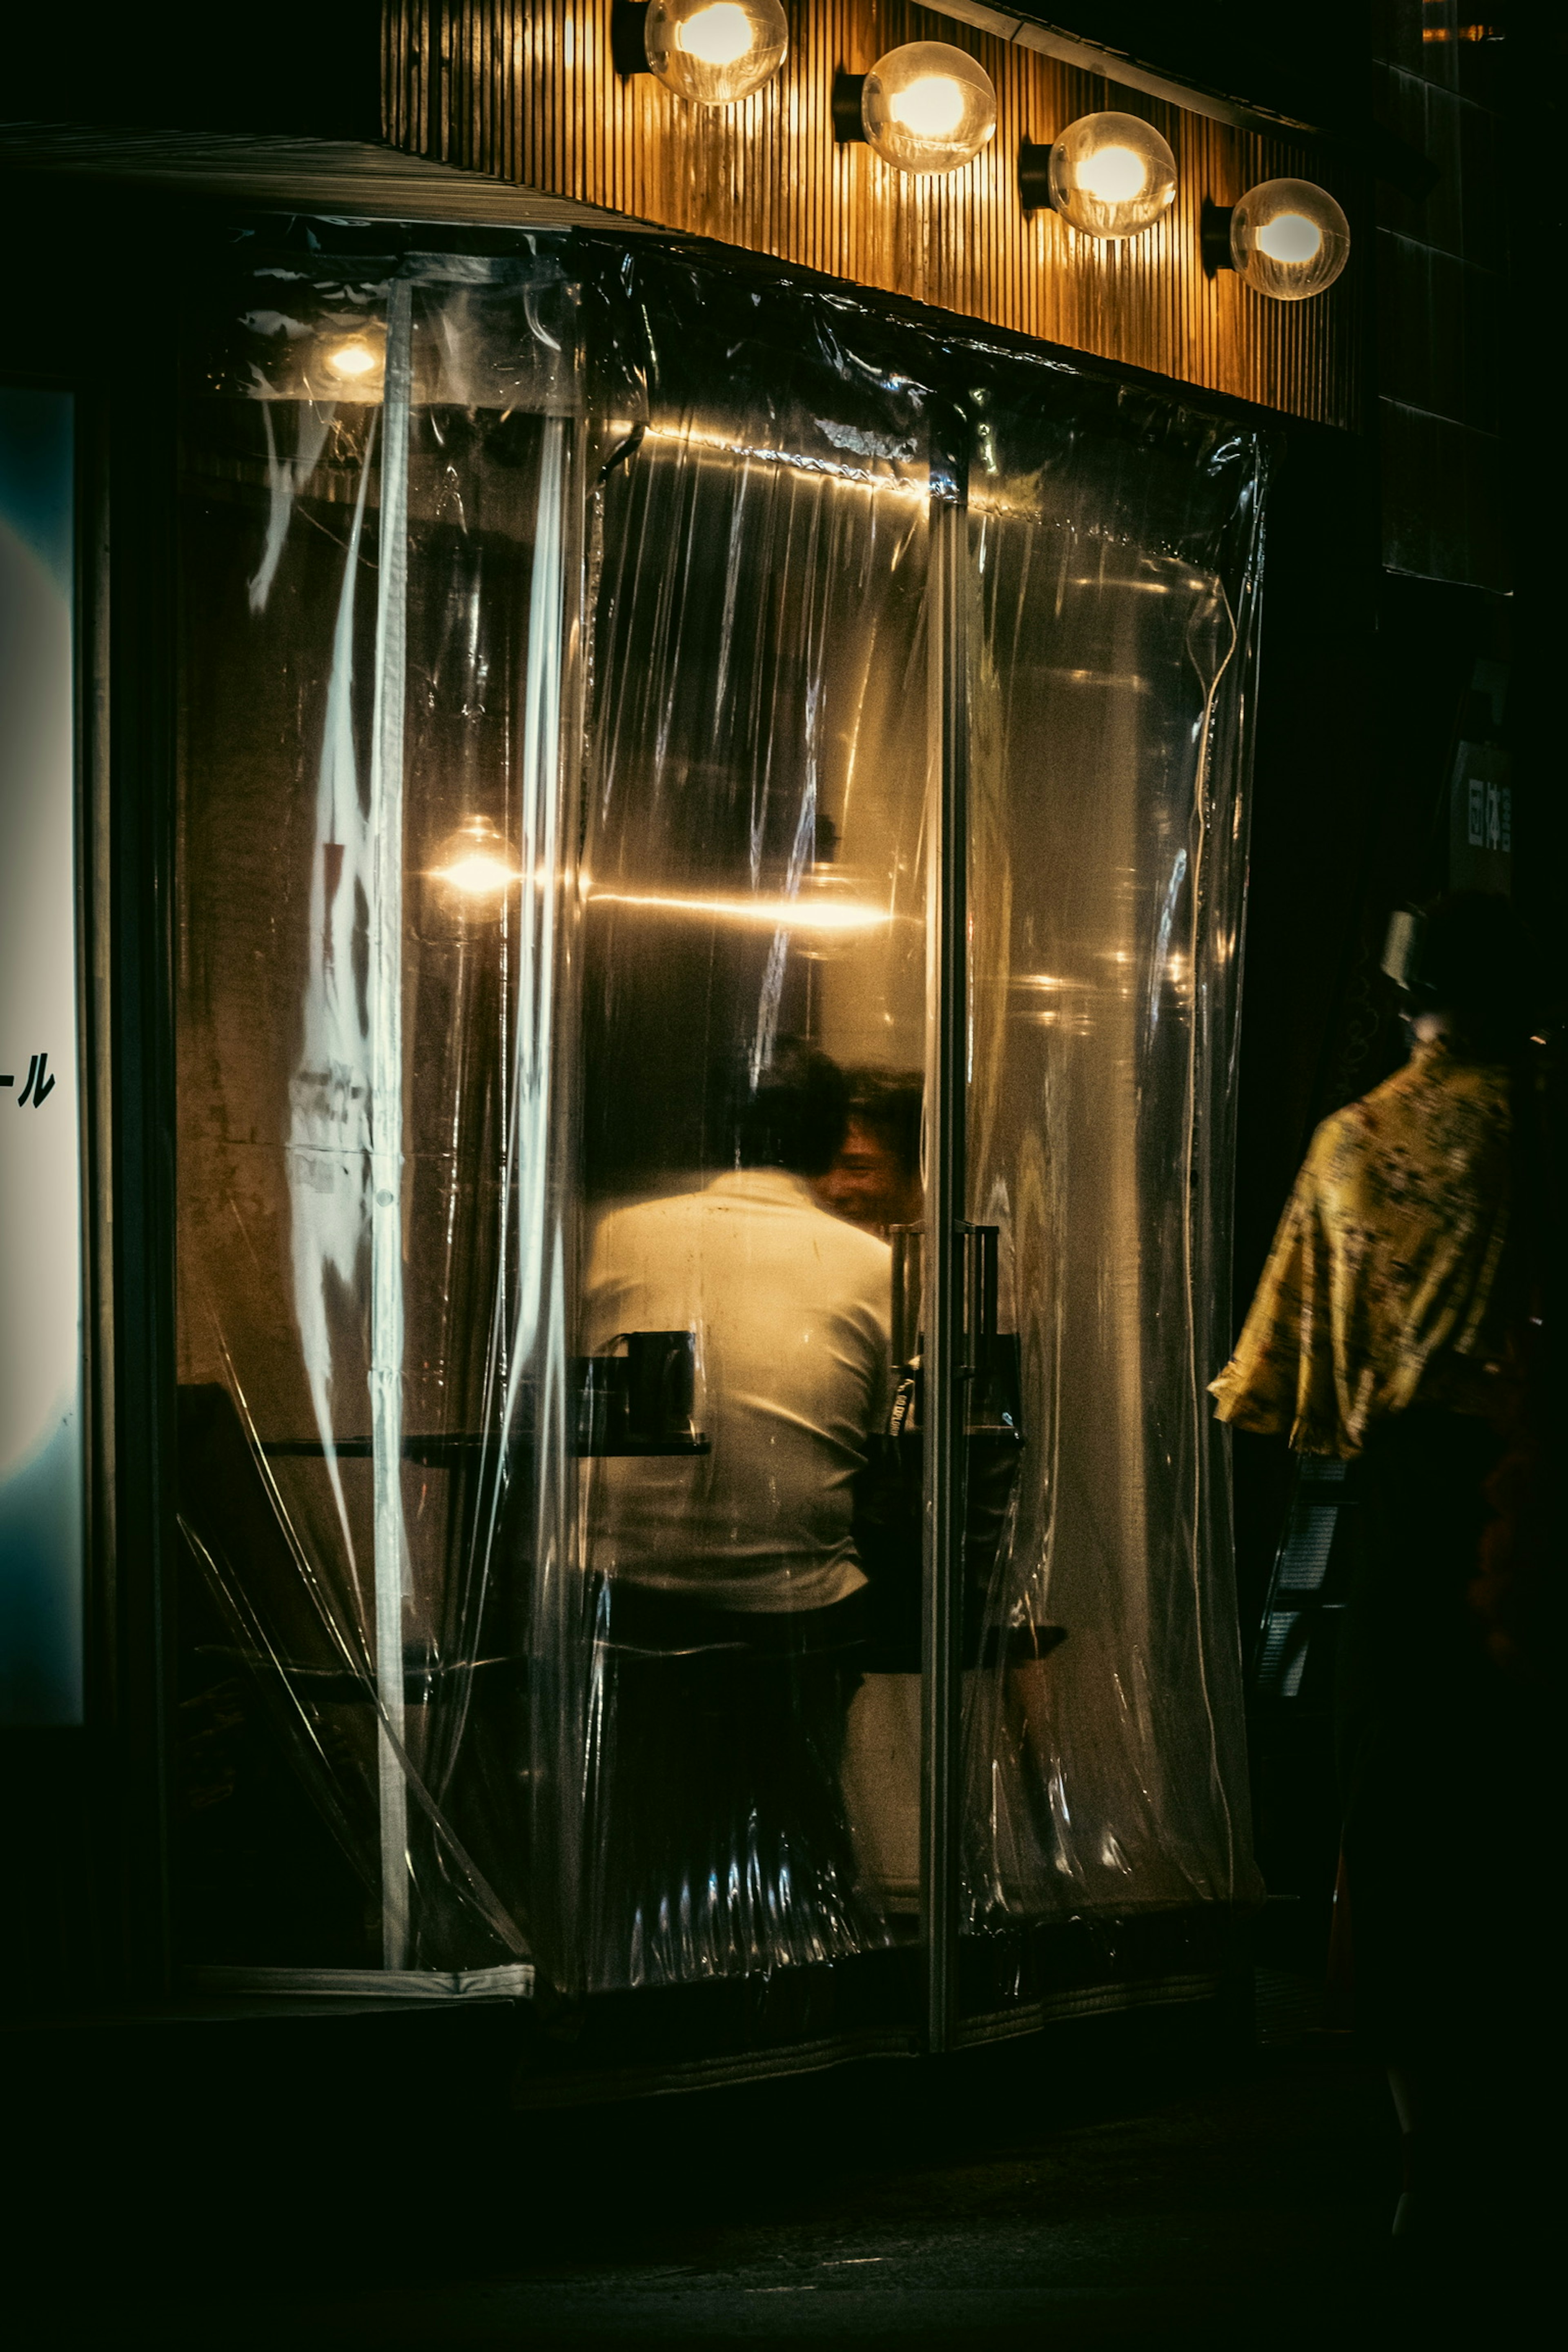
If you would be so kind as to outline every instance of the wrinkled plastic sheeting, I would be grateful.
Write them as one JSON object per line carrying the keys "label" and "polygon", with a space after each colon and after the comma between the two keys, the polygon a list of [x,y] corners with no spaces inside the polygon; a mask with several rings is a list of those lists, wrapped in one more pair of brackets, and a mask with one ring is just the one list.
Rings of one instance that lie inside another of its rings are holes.
{"label": "wrinkled plastic sheeting", "polygon": [[1069,1637],[1044,1662],[973,1678],[966,1710],[969,1918],[1248,1899],[1253,1894],[1229,1552],[1228,1454],[1208,1411],[1205,1383],[1228,1347],[1229,1194],[1249,741],[1265,467],[1254,436],[1144,393],[1087,386],[1058,400],[1030,400],[1023,370],[996,383],[984,407],[984,468],[972,478],[971,1064],[968,1213],[1000,1232],[1002,1322],[1017,1332],[1029,1462],[988,1603],[997,1623],[1060,1623]]}
{"label": "wrinkled plastic sheeting", "polygon": [[[972,1016],[969,1216],[1000,1231],[1002,1328],[1018,1334],[1024,1444],[1003,1528],[967,1567],[983,1619],[965,1677],[964,1917],[971,1926],[1250,1892],[1225,1463],[1202,1404],[1225,1344],[1231,1108],[1262,458],[1256,438],[1159,395],[893,320],[853,299],[587,237],[506,257],[264,256],[194,339],[184,437],[184,711],[180,902],[181,1513],[189,1549],[180,1685],[186,1953],[202,1960],[467,1969],[531,1955],[571,1990],[690,1981],[878,1951],[918,1927],[918,1680],[867,1635],[854,1590],[819,1609],[826,1552],[858,1582],[856,1520],[835,1504],[811,1538],[764,1479],[712,1538],[722,1375],[736,1303],[693,1276],[691,1443],[637,1460],[585,1435],[583,1360],[618,1343],[600,1310],[605,1242],[649,1203],[698,1203],[734,1169],[728,1105],[792,1034],[852,1069],[923,1070],[931,1016],[926,863],[945,720],[929,553],[933,512],[967,498]],[[648,1497],[708,1510],[709,1551],[648,1564]],[[835,1491],[887,1409],[885,1378],[868,1370],[864,1402],[825,1439]],[[700,1614],[721,1554],[758,1570],[754,1611]],[[507,878],[468,893],[451,878],[480,836]]]}
{"label": "wrinkled plastic sheeting", "polygon": [[[184,434],[184,744],[181,858],[180,1176],[182,1511],[192,1560],[182,1689],[195,1958],[442,1967],[511,1962],[527,1950],[526,1630],[536,1400],[560,1316],[541,1215],[560,890],[532,884],[468,901],[443,880],[478,820],[538,877],[560,871],[560,744],[578,378],[575,292],[553,256],[490,263],[419,256],[333,263],[293,253],[258,259],[193,363]],[[323,1853],[273,1786],[268,1732],[292,1758],[336,1840]]]}

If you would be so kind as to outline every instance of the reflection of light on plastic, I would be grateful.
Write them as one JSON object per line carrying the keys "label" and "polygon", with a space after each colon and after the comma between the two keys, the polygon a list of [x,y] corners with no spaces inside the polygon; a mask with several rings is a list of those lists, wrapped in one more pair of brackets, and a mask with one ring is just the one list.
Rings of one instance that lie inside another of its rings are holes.
{"label": "reflection of light on plastic", "polygon": [[1058,976],[1046,973],[1016,975],[1016,985],[1043,991],[1059,990],[1068,983]]}
{"label": "reflection of light on plastic", "polygon": [[1110,145],[1092,153],[1078,168],[1078,185],[1103,204],[1122,204],[1137,196],[1142,190],[1147,175],[1142,159],[1124,145]]}
{"label": "reflection of light on plastic", "polygon": [[811,901],[784,896],[744,898],[641,894],[598,891],[591,893],[594,903],[620,905],[656,911],[693,915],[718,920],[731,920],[773,929],[796,929],[824,933],[850,933],[887,927],[893,919],[887,910],[860,902],[832,898]]}
{"label": "reflection of light on plastic", "polygon": [[502,836],[487,819],[477,817],[466,821],[443,845],[432,872],[434,877],[465,899],[479,902],[501,898],[522,879]]}
{"label": "reflection of light on plastic", "polygon": [[1069,579],[1068,585],[1078,588],[1152,593],[1163,595],[1172,593],[1172,583],[1163,581],[1117,579],[1113,576],[1081,576]]}
{"label": "reflection of light on plastic", "polygon": [[[929,498],[929,474],[925,466],[898,473],[879,474],[795,449],[752,446],[696,425],[674,431],[649,425],[645,440],[740,458],[746,461],[779,465],[857,490],[889,493],[925,503]],[[969,505],[973,510],[978,502],[972,499]]]}
{"label": "reflection of light on plastic", "polygon": [[923,137],[946,138],[957,130],[964,113],[965,93],[950,76],[924,75],[914,81],[905,89],[889,94],[889,110],[893,120],[912,132]]}
{"label": "reflection of light on plastic", "polygon": [[341,345],[326,353],[326,364],[332,373],[346,380],[356,381],[374,372],[380,363],[376,352],[363,341],[354,340]]}
{"label": "reflection of light on plastic", "polygon": [[731,65],[746,55],[752,43],[752,28],[743,10],[731,0],[716,0],[716,5],[703,8],[684,24],[676,26],[676,43],[687,54],[714,66]]}
{"label": "reflection of light on plastic", "polygon": [[1312,260],[1322,245],[1322,234],[1318,225],[1300,213],[1288,212],[1277,215],[1260,227],[1256,236],[1257,247],[1270,258],[1279,262],[1298,264]]}

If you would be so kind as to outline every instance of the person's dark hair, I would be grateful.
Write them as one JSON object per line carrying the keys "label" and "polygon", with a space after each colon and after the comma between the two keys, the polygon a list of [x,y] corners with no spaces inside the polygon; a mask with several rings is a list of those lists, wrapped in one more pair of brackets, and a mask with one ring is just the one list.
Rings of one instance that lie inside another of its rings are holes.
{"label": "person's dark hair", "polygon": [[829,1056],[798,1037],[787,1036],[778,1039],[771,1061],[753,1085],[744,1076],[738,1090],[734,1119],[735,1162],[742,1168],[775,1166],[807,1178],[826,1174],[842,1147],[848,1120],[848,1089],[843,1071]]}
{"label": "person's dark hair", "polygon": [[1499,894],[1472,890],[1440,898],[1426,911],[1407,994],[1412,1011],[1437,1011],[1448,1015],[1453,1044],[1459,1052],[1479,1059],[1511,1060],[1518,1055],[1531,1029],[1536,997],[1534,958],[1529,936],[1509,901]]}
{"label": "person's dark hair", "polygon": [[921,1072],[865,1067],[847,1071],[850,1117],[871,1129],[888,1148],[906,1181],[920,1176],[923,1081]]}

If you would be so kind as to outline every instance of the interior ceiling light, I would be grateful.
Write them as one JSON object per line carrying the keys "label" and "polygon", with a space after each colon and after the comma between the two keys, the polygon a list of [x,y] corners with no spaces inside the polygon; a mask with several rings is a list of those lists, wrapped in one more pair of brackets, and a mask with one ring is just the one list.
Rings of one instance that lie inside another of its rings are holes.
{"label": "interior ceiling light", "polygon": [[356,380],[374,372],[381,363],[378,356],[365,341],[356,339],[336,346],[326,353],[326,364],[331,372],[345,378]]}
{"label": "interior ceiling light", "polygon": [[782,0],[648,0],[648,5],[616,9],[624,20],[616,58],[621,71],[651,70],[674,94],[712,109],[732,105],[762,89],[776,74],[788,50],[788,26]]}
{"label": "interior ceiling light", "polygon": [[1336,201],[1320,186],[1300,180],[1277,178],[1252,188],[1233,209],[1205,204],[1203,226],[1204,259],[1208,275],[1226,266],[1235,269],[1254,291],[1276,300],[1302,300],[1322,293],[1338,279],[1350,256],[1351,234],[1346,215]]}
{"label": "interior ceiling light", "polygon": [[465,901],[498,903],[522,877],[504,838],[488,819],[478,816],[468,819],[441,845],[433,872],[436,877]]}
{"label": "interior ceiling light", "polygon": [[1177,183],[1175,158],[1166,140],[1146,121],[1120,112],[1102,112],[1077,119],[1048,149],[1026,141],[1019,153],[1019,192],[1026,212],[1052,206],[1076,230],[1101,240],[1117,241],[1144,234],[1163,219],[1173,202]]}
{"label": "interior ceiling light", "polygon": [[968,163],[994,135],[997,115],[996,91],[983,68],[966,53],[942,42],[916,42],[903,45],[883,55],[866,76],[838,75],[832,98],[836,137],[841,142],[865,141],[886,161],[909,174],[946,174]]}
{"label": "interior ceiling light", "polygon": [[317,378],[319,391],[341,397],[379,400],[383,394],[385,359],[384,332],[372,325],[346,332],[340,327],[324,335],[317,346],[318,357]]}

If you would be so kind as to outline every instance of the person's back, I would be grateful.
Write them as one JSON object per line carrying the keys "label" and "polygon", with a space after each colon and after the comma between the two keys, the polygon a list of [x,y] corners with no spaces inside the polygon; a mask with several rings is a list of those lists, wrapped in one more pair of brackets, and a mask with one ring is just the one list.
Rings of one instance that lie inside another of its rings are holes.
{"label": "person's back", "polygon": [[591,1604],[599,1633],[588,1780],[591,1982],[596,1987],[683,1981],[794,1959],[818,1961],[881,1943],[886,1929],[862,1901],[838,1776],[845,1723],[864,1638],[866,1601],[851,1531],[853,1479],[889,1407],[890,1251],[821,1209],[809,1189],[842,1148],[848,1089],[837,1065],[802,1039],[780,1039],[767,1069],[740,1077],[732,1105],[729,1171],[703,1188],[610,1212],[595,1234],[586,1284],[586,1339],[600,1353],[636,1331],[691,1333],[696,1359],[695,1423],[710,1451],[605,1454],[590,1464]]}
{"label": "person's back", "polygon": [[696,1423],[711,1444],[706,1455],[616,1458],[595,1465],[595,1563],[612,1576],[738,1611],[790,1612],[831,1606],[863,1584],[851,1538],[852,1481],[887,1406],[890,1256],[886,1245],[822,1211],[804,1176],[775,1166],[738,1169],[700,1190],[611,1213],[596,1233],[585,1288],[589,1346],[601,1349],[628,1330],[686,1329],[696,1334]]}
{"label": "person's back", "polygon": [[1232,1362],[1213,1384],[1221,1418],[1258,1433],[1285,1432],[1298,1451],[1353,1455],[1376,1424],[1416,1403],[1463,1407],[1483,1392],[1486,1366],[1498,1343],[1494,1301],[1508,1226],[1510,1094],[1507,1066],[1456,1056],[1442,1034],[1418,1040],[1410,1062],[1374,1090],[1325,1119],[1316,1131]]}

